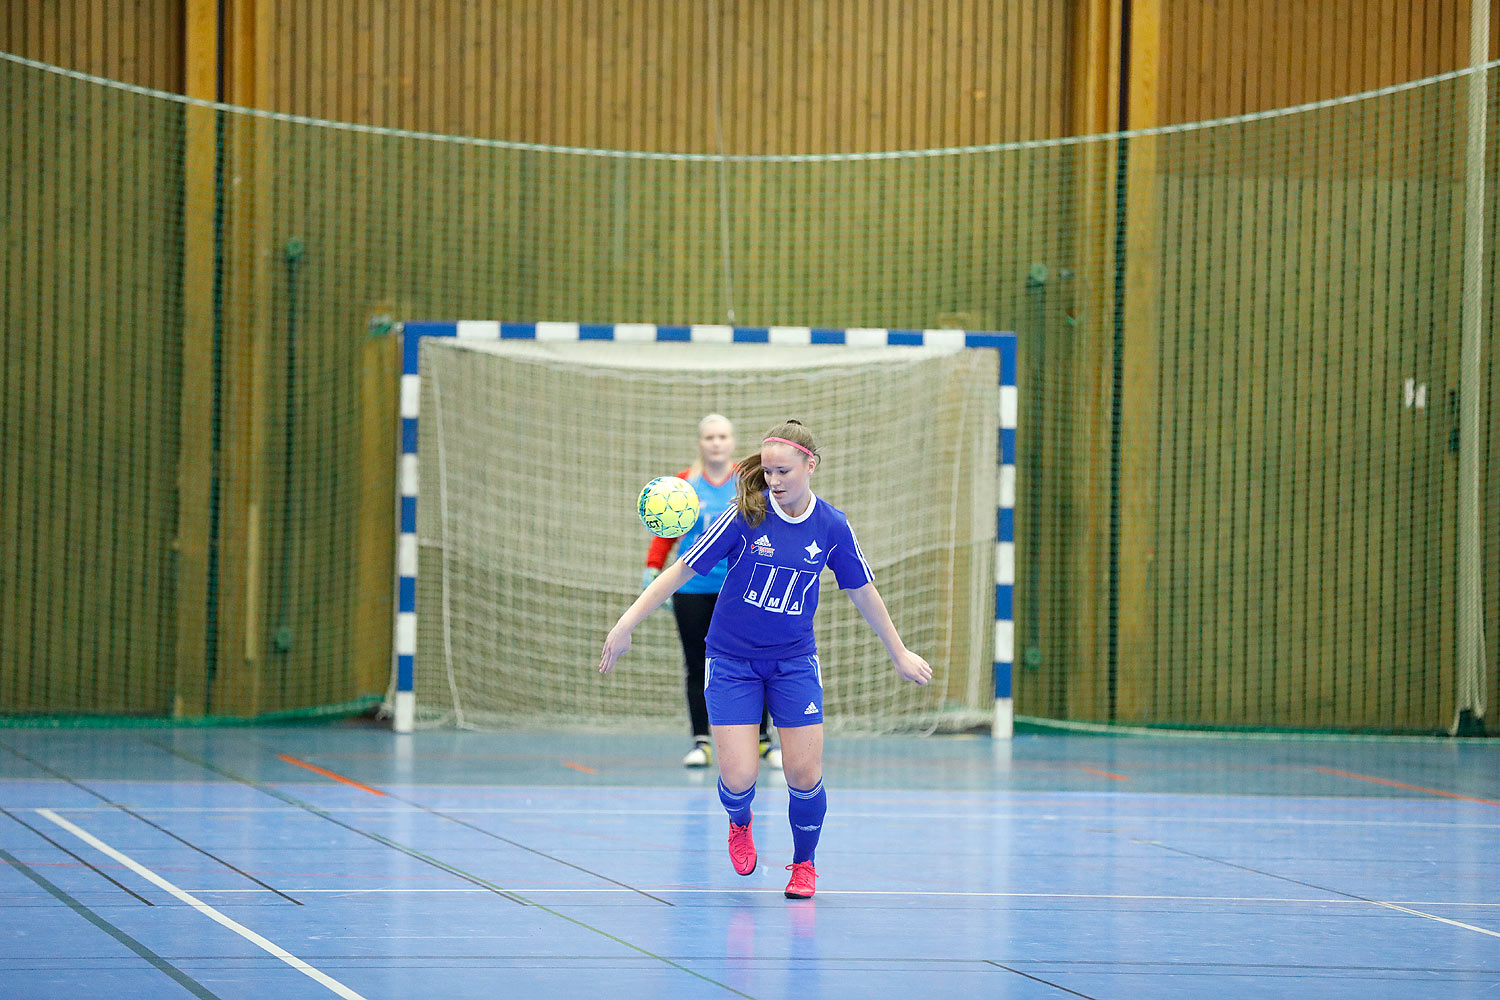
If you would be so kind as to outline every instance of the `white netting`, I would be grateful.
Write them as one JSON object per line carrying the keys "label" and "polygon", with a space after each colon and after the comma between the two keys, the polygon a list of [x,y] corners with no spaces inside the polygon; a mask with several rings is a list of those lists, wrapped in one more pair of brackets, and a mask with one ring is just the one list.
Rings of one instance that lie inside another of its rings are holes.
{"label": "white netting", "polygon": [[423,343],[420,448],[417,699],[420,720],[475,725],[667,726],[685,718],[682,655],[670,614],[663,608],[636,629],[634,647],[610,678],[595,672],[602,637],[637,594],[649,537],[635,515],[635,499],[644,482],[690,464],[699,417],[716,410],[736,421],[739,456],[754,448],[763,430],[790,416],[812,429],[824,456],[813,485],[819,496],[848,513],[904,640],[935,665],[935,682],[923,690],[898,680],[879,641],[826,574],[817,625],[830,725],[873,730],[960,728],[985,723],[991,703],[997,365],[995,351],[742,345],[476,342],[430,340]]}

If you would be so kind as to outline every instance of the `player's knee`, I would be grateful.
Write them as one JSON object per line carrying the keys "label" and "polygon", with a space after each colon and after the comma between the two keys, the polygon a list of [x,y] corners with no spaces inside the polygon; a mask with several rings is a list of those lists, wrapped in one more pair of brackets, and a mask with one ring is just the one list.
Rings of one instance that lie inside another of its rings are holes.
{"label": "player's knee", "polygon": [[725,767],[721,765],[720,778],[725,787],[732,793],[738,795],[749,789],[755,785],[758,777],[756,764],[746,766],[732,767]]}
{"label": "player's knee", "polygon": [[822,778],[820,761],[794,762],[788,759],[784,752],[783,757],[783,772],[787,782],[791,787],[805,790],[814,788]]}

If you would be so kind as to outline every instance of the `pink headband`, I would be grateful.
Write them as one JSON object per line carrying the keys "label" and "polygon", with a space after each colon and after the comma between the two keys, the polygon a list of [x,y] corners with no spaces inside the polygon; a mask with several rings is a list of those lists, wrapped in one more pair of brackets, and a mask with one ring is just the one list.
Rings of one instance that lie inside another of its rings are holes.
{"label": "pink headband", "polygon": [[815,457],[814,453],[807,448],[795,442],[779,437],[768,437],[763,440],[763,444],[773,442],[786,444],[802,452],[810,457]]}

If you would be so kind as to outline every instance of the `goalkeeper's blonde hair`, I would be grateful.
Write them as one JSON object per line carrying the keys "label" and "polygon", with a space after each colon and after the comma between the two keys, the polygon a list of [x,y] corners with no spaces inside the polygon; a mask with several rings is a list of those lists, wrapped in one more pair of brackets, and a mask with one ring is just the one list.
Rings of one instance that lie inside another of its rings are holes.
{"label": "goalkeeper's blonde hair", "polygon": [[[727,425],[730,435],[734,435],[734,426],[732,421],[727,417],[715,411],[703,417],[698,423],[698,434],[700,439],[705,428],[712,422],[722,422]],[[689,476],[702,474],[704,470],[701,447],[688,470]]]}

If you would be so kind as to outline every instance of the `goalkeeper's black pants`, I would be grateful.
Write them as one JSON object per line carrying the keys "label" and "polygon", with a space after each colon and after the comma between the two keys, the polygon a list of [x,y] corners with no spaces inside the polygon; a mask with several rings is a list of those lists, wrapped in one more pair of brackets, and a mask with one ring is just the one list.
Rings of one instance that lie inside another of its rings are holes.
{"label": "goalkeeper's black pants", "polygon": [[[710,731],[705,696],[705,670],[706,638],[718,594],[677,594],[672,596],[672,607],[684,653],[685,663],[685,690],[692,734],[695,739],[708,739]],[[763,707],[760,731],[762,740],[768,739],[769,714]]]}

